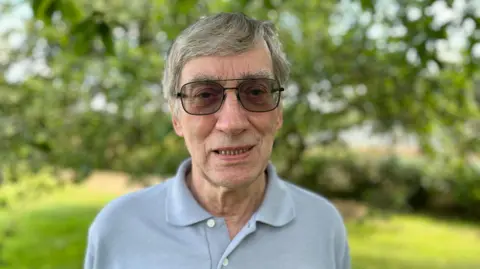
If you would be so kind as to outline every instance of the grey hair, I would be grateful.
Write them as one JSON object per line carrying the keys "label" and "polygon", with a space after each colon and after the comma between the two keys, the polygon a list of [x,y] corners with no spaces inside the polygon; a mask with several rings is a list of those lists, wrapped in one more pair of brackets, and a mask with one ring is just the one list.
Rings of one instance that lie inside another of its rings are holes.
{"label": "grey hair", "polygon": [[266,42],[271,54],[274,76],[281,85],[285,84],[289,77],[290,67],[289,63],[283,51],[281,42],[279,41],[278,34],[272,22],[253,19],[248,17],[242,13],[220,13],[202,18],[184,30],[175,40],[169,50],[165,64],[162,86],[165,99],[169,102],[170,109],[174,109],[174,96],[179,91],[179,87],[181,73],[184,66],[188,61],[196,57],[205,56],[224,56],[242,53],[251,49],[262,39]]}

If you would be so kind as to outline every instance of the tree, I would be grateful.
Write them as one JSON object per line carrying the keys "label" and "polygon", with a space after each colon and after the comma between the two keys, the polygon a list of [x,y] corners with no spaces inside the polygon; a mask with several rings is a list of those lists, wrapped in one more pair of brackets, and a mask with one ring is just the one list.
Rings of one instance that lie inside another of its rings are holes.
{"label": "tree", "polygon": [[[281,174],[288,178],[301,177],[301,161],[307,149],[319,144],[341,143],[340,133],[352,127],[369,123],[380,133],[391,133],[397,128],[417,135],[423,149],[438,161],[446,157],[463,160],[478,148],[478,135],[466,126],[479,116],[478,102],[474,98],[473,80],[478,72],[478,59],[465,57],[463,61],[453,63],[443,59],[431,45],[445,39],[449,28],[479,21],[473,12],[464,12],[461,22],[452,21],[440,26],[433,25],[434,17],[426,11],[437,1],[408,1],[395,5],[398,12],[385,15],[381,4],[371,5],[369,1],[352,1],[347,8],[357,8],[356,12],[349,12],[331,1],[297,3],[284,1],[139,1],[127,4],[121,1],[34,0],[31,4],[34,16],[26,22],[26,40],[20,48],[12,48],[12,56],[3,66],[4,71],[19,61],[35,57],[45,60],[46,72],[31,74],[18,84],[2,80],[2,117],[8,125],[2,134],[3,150],[10,153],[4,164],[15,165],[20,160],[27,161],[33,168],[47,165],[76,171],[80,180],[94,169],[109,169],[122,170],[140,178],[150,174],[171,174],[180,160],[187,156],[185,148],[173,132],[161,93],[160,81],[164,55],[175,36],[188,24],[203,14],[219,11],[243,11],[258,18],[269,19],[277,23],[293,68],[285,99],[285,125],[277,139],[275,160],[279,165]],[[379,27],[390,33],[401,33],[373,37],[368,33]],[[469,46],[462,51],[464,56],[470,55],[477,40],[471,35]],[[336,31],[334,26],[345,25],[342,14],[348,14],[351,23],[341,31]],[[426,16],[411,16],[419,10]]]}

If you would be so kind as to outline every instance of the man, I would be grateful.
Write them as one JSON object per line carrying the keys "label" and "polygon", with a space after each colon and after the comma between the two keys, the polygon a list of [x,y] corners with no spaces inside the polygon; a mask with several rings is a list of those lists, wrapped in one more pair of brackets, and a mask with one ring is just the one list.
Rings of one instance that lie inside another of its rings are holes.
{"label": "man", "polygon": [[280,179],[269,161],[275,136],[282,124],[281,94],[289,72],[289,66],[276,33],[271,23],[251,19],[242,14],[221,13],[201,19],[182,32],[169,51],[164,74],[164,91],[172,112],[172,122],[176,133],[183,138],[191,157],[181,163],[175,176],[157,185],[125,195],[108,204],[97,216],[89,230],[85,269],[218,269],[222,268],[255,269],[350,269],[350,258],[345,227],[337,209],[323,198]]}

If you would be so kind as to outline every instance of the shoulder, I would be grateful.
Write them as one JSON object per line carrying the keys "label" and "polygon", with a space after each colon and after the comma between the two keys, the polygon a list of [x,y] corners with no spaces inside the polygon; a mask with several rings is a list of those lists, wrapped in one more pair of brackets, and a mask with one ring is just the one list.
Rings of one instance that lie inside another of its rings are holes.
{"label": "shoulder", "polygon": [[116,230],[122,226],[127,225],[139,216],[147,216],[163,211],[164,207],[163,205],[170,181],[171,180],[166,180],[166,181],[135,191],[122,195],[110,201],[101,208],[93,220],[90,226],[90,233],[97,236],[108,232]]}
{"label": "shoulder", "polygon": [[296,185],[290,182],[284,181],[284,183],[289,192],[295,206],[296,218],[302,227],[309,230],[312,238],[321,238],[327,242],[331,243],[336,254],[335,258],[340,268],[349,268],[349,257],[348,234],[346,225],[340,212],[332,202],[322,195]]}
{"label": "shoulder", "polygon": [[302,187],[296,185],[290,182],[284,181],[284,183],[289,192],[295,206],[296,218],[302,227],[309,232],[311,238],[328,245],[334,255],[335,268],[344,269],[348,269],[351,267],[350,262],[350,254],[347,229],[341,213],[333,203],[325,197],[319,194]]}
{"label": "shoulder", "polygon": [[282,180],[284,185],[288,190],[292,198],[292,200],[295,206],[295,210],[298,217],[308,219],[308,221],[317,222],[317,224],[324,226],[324,225],[332,227],[340,231],[344,229],[344,221],[342,216],[336,206],[332,202],[322,195],[290,182]]}

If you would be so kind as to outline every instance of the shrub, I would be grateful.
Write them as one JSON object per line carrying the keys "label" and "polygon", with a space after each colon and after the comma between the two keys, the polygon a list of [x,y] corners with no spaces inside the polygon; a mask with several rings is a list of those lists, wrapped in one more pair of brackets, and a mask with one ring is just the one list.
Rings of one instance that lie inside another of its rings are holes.
{"label": "shrub", "polygon": [[300,167],[296,167],[292,181],[302,186],[331,198],[342,198],[363,201],[373,206],[384,209],[403,211],[426,211],[434,213],[451,214],[480,218],[480,170],[468,162],[459,162],[448,165],[432,162],[422,157],[404,157],[396,155],[374,155],[367,152],[357,152],[346,149],[318,148],[305,155]]}

